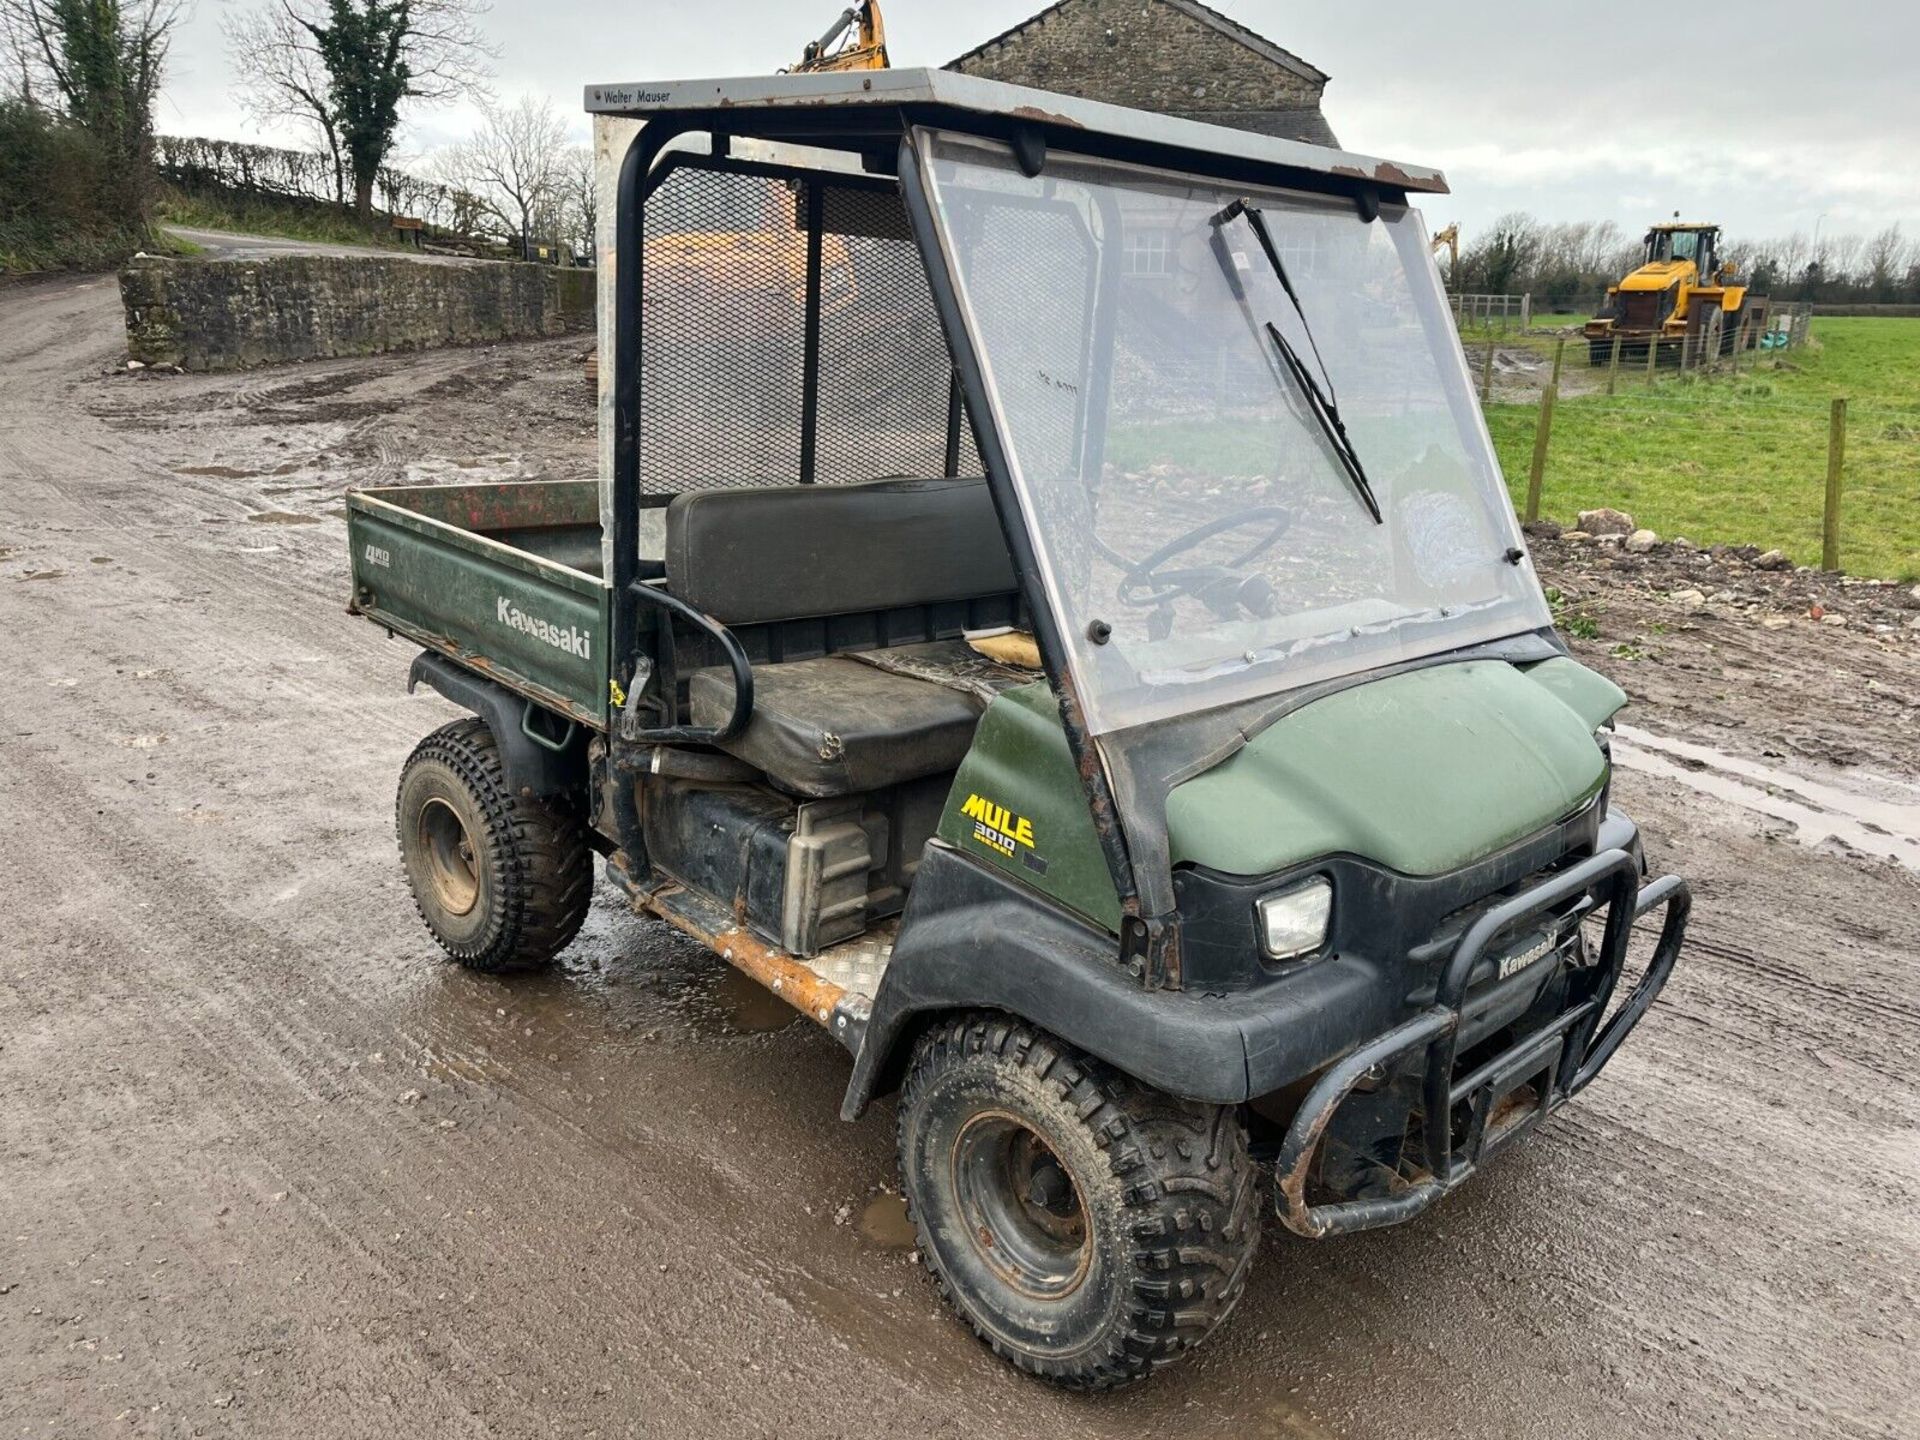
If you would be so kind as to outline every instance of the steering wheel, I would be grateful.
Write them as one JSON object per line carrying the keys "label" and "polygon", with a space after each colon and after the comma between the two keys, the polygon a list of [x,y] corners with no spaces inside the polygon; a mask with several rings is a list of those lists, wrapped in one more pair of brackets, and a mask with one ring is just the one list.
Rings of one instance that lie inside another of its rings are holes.
{"label": "steering wheel", "polygon": [[[1225,619],[1243,606],[1257,616],[1272,614],[1273,595],[1270,584],[1262,576],[1241,574],[1245,567],[1272,548],[1289,529],[1294,515],[1284,507],[1264,506],[1244,509],[1205,523],[1164,544],[1142,560],[1130,563],[1118,587],[1118,598],[1124,605],[1165,610],[1177,600],[1189,596],[1200,598]],[[1168,563],[1209,540],[1259,524],[1268,526],[1259,539],[1229,560],[1217,564],[1171,569]]]}

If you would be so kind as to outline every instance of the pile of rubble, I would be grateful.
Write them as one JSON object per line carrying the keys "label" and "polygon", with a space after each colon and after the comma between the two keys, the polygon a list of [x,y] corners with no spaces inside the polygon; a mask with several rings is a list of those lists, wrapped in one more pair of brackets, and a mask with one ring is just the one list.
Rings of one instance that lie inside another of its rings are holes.
{"label": "pile of rubble", "polygon": [[1781,628],[1799,621],[1886,635],[1907,632],[1920,639],[1920,585],[1864,579],[1795,564],[1782,550],[1745,546],[1698,546],[1684,538],[1663,539],[1622,511],[1603,509],[1580,512],[1576,528],[1566,530],[1550,521],[1531,522],[1526,527],[1544,577],[1566,592],[1598,587],[1620,580],[1639,584],[1682,610],[1751,616],[1768,628]]}

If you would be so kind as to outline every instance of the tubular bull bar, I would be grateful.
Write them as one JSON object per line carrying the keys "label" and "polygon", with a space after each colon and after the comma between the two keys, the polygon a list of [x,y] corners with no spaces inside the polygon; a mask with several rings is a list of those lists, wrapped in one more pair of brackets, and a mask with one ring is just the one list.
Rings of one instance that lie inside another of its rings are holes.
{"label": "tubular bull bar", "polygon": [[[1288,1228],[1309,1239],[1390,1225],[1417,1215],[1471,1176],[1485,1160],[1525,1134],[1594,1080],[1664,987],[1678,956],[1691,906],[1690,887],[1677,875],[1639,886],[1637,862],[1624,850],[1612,849],[1594,856],[1489,910],[1467,930],[1447,962],[1430,1008],[1331,1066],[1309,1092],[1289,1130],[1277,1161],[1277,1209]],[[1602,971],[1596,991],[1458,1080],[1454,1076],[1468,985],[1493,944],[1544,912],[1578,897],[1590,902],[1582,914],[1604,907],[1607,917],[1594,966]],[[1426,1173],[1390,1195],[1313,1205],[1305,1197],[1318,1144],[1336,1112],[1361,1081],[1422,1048],[1426,1053],[1423,1089]],[[1633,922],[1660,908],[1666,915],[1648,968],[1627,1000],[1609,1017],[1606,1011],[1624,969]],[[1539,1081],[1532,1104],[1512,1114],[1494,1108],[1531,1081]],[[1454,1109],[1463,1102],[1471,1106],[1464,1141],[1455,1142]]]}

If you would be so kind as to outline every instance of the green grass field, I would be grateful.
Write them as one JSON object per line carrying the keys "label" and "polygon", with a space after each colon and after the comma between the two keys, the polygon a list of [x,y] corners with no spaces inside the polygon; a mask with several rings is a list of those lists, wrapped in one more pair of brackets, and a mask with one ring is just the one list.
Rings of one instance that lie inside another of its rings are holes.
{"label": "green grass field", "polygon": [[[1841,562],[1847,572],[1885,578],[1920,579],[1920,320],[1836,318],[1816,321],[1813,347],[1764,360],[1740,376],[1691,377],[1665,373],[1649,388],[1640,374],[1622,380],[1620,395],[1562,399],[1556,412],[1543,492],[1542,515],[1570,525],[1578,511],[1606,505],[1625,510],[1664,537],[1683,536],[1699,544],[1752,544],[1783,549],[1800,564],[1819,563],[1830,404],[1835,396],[1849,399]],[[1523,506],[1539,411],[1529,404],[1494,404],[1487,415],[1516,504]],[[1569,346],[1568,367],[1584,358]]]}

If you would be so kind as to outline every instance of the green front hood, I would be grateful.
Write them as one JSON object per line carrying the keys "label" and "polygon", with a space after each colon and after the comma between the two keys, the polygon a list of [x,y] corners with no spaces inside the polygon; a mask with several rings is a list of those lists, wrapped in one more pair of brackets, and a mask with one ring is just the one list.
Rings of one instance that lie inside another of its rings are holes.
{"label": "green front hood", "polygon": [[1481,859],[1572,813],[1602,791],[1607,767],[1593,734],[1626,700],[1617,686],[1568,659],[1554,659],[1523,669],[1496,660],[1440,665],[1366,683],[1308,704],[1267,728],[1225,763],[1175,789],[1167,806],[1172,860],[1238,876],[1263,875],[1329,854],[1352,854],[1406,875],[1435,875]]}

